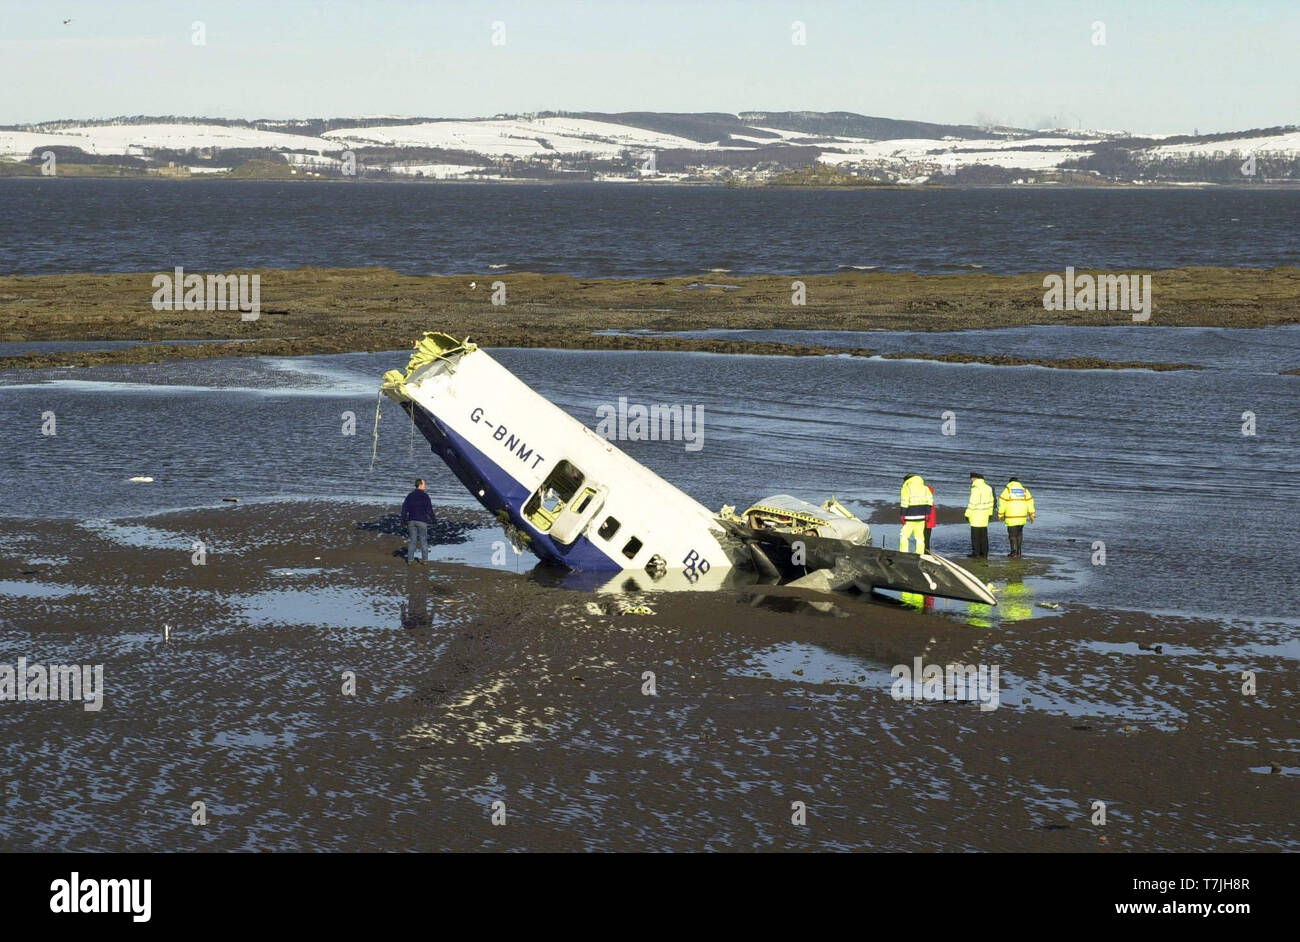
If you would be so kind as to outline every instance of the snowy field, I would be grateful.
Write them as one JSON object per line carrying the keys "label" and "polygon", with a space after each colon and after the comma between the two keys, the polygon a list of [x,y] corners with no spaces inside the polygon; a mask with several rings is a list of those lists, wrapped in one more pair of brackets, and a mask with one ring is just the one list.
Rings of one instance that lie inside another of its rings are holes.
{"label": "snowy field", "polygon": [[[143,155],[148,149],[247,148],[308,152],[289,159],[300,167],[332,165],[342,151],[369,146],[440,148],[465,151],[490,157],[535,158],[585,156],[608,158],[668,149],[715,151],[744,150],[733,145],[743,141],[759,146],[781,142],[821,147],[820,162],[835,165],[864,161],[884,163],[908,179],[922,180],[938,164],[946,169],[979,165],[1043,171],[1088,154],[1105,135],[1098,132],[1072,132],[1069,136],[867,140],[863,138],[818,136],[778,129],[754,128],[749,134],[737,133],[731,146],[696,141],[664,132],[592,119],[571,117],[511,118],[438,120],[409,125],[339,128],[319,136],[207,124],[171,124],[80,126],[56,130],[0,131],[0,158],[18,159],[52,146],[73,146],[93,155]],[[1214,143],[1156,145],[1145,152],[1152,156],[1185,156],[1231,152],[1290,155],[1300,154],[1300,131]],[[397,163],[393,171],[442,178],[457,177],[475,168],[466,164]]]}

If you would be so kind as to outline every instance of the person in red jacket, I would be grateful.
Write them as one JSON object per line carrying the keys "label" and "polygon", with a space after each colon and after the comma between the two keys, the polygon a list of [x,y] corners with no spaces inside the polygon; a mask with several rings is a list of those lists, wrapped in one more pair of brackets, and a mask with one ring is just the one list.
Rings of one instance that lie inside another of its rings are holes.
{"label": "person in red jacket", "polygon": [[[933,529],[937,523],[937,509],[932,499],[931,507],[925,520],[924,537],[924,549],[926,554],[931,553],[931,534]],[[934,491],[933,487],[928,484],[926,486],[930,493],[933,500]]]}

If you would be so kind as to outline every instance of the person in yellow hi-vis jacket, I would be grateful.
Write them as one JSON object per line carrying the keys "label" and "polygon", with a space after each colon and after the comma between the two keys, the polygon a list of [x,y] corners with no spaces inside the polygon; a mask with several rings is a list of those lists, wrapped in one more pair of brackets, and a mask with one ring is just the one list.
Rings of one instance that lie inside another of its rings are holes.
{"label": "person in yellow hi-vis jacket", "polygon": [[925,553],[925,523],[933,503],[933,496],[920,475],[910,473],[904,479],[900,495],[900,519],[903,525],[899,537],[899,552],[910,552],[908,540],[914,540],[917,554]]}
{"label": "person in yellow hi-vis jacket", "polygon": [[979,472],[970,472],[971,488],[965,515],[971,528],[971,558],[987,558],[989,554],[988,531],[988,523],[994,512],[995,504],[993,491]]}
{"label": "person in yellow hi-vis jacket", "polygon": [[1026,520],[1033,522],[1035,518],[1035,505],[1032,495],[1017,478],[1012,477],[1005,486],[999,498],[998,518],[1006,523],[1010,547],[1009,557],[1022,557],[1023,530]]}

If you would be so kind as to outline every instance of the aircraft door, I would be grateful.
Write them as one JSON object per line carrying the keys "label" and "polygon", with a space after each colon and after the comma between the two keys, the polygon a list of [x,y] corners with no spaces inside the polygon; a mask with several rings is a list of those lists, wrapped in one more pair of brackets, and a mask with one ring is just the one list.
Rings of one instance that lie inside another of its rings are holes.
{"label": "aircraft door", "polygon": [[549,530],[550,537],[561,544],[570,545],[586,528],[602,507],[608,493],[607,487],[589,482],[585,482],[576,495],[560,510]]}

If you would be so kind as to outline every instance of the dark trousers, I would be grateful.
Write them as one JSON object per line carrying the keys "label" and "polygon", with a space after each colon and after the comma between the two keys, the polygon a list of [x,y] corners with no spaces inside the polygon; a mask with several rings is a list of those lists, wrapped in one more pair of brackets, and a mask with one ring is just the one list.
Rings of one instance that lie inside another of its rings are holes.
{"label": "dark trousers", "polygon": [[1023,530],[1023,525],[1018,526],[1008,526],[1007,529],[1011,554],[1015,556],[1022,556]]}
{"label": "dark trousers", "polygon": [[924,547],[925,553],[929,554],[931,550],[931,540],[932,528],[927,527],[924,531]]}
{"label": "dark trousers", "polygon": [[980,558],[987,558],[989,554],[988,527],[975,527],[971,526],[971,548],[972,556]]}
{"label": "dark trousers", "polygon": [[406,561],[410,563],[415,560],[417,551],[422,553],[423,561],[427,563],[429,554],[428,539],[428,523],[412,520],[407,522],[409,537]]}

